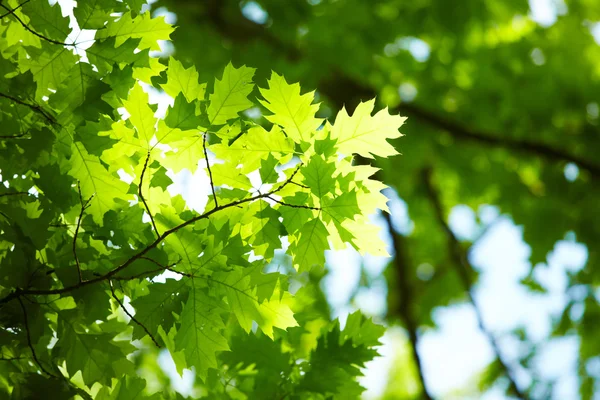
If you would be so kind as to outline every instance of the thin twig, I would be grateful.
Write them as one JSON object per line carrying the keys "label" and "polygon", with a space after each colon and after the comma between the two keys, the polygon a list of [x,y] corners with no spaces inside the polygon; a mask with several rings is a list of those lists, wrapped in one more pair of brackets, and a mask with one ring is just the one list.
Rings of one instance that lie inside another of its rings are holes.
{"label": "thin twig", "polygon": [[158,349],[159,348],[161,347],[157,341],[147,328],[139,321],[126,309],[124,305],[118,297],[117,297],[115,292],[111,281],[109,279],[109,284],[112,296],[122,309],[128,317],[142,328],[148,335],[154,343]]}
{"label": "thin twig", "polygon": [[31,340],[30,332],[29,328],[28,317],[26,309],[20,297],[18,299],[20,305],[23,312],[25,329],[28,343],[28,345],[32,353],[33,358],[36,363],[44,373],[53,377],[57,377],[53,374],[52,374],[45,369],[39,360],[37,356]]}
{"label": "thin twig", "polygon": [[28,192],[10,192],[6,193],[0,193],[0,197],[10,196],[25,195],[30,195],[30,193]]}
{"label": "thin twig", "polygon": [[144,166],[141,173],[140,177],[140,181],[138,187],[138,194],[143,203],[146,210],[150,218],[152,226],[158,238],[160,234],[156,225],[153,217],[149,207],[143,195],[142,189],[144,176],[151,155],[150,151],[148,151]]}
{"label": "thin twig", "polygon": [[290,181],[290,183],[298,186],[305,189],[309,189],[309,187],[298,183],[292,181],[291,183]]}
{"label": "thin twig", "polygon": [[510,387],[517,397],[524,400],[529,398],[526,394],[519,389],[510,367],[503,359],[498,343],[492,332],[487,329],[483,318],[483,314],[472,292],[472,288],[473,284],[471,276],[473,268],[464,253],[458,240],[446,221],[443,210],[439,194],[432,181],[432,171],[429,167],[422,171],[424,184],[426,188],[429,199],[434,209],[435,215],[447,238],[450,255],[466,293],[474,309],[479,327],[482,332],[487,338],[493,350],[509,381]]}
{"label": "thin twig", "polygon": [[38,105],[28,103],[10,95],[4,94],[5,93],[0,93],[0,97],[3,97],[8,99],[18,104],[28,107],[34,111],[35,111],[41,114],[52,124],[58,124],[57,122],[52,116],[42,109],[42,107]]}
{"label": "thin twig", "polygon": [[159,268],[152,270],[145,271],[138,274],[126,277],[119,277],[117,276],[112,278],[112,280],[125,281],[134,280],[132,279],[137,279],[145,275],[149,275],[155,273],[162,272],[166,270],[169,270],[179,263],[181,259],[179,261],[165,266],[154,260],[148,257],[143,256],[138,259],[143,259],[151,262],[159,266]]}
{"label": "thin twig", "polygon": [[0,14],[0,19],[2,19],[12,14],[17,10],[29,2],[31,0],[26,0],[13,9],[11,9],[7,12],[1,15]]}
{"label": "thin twig", "polygon": [[88,280],[69,286],[57,289],[41,290],[34,289],[28,290],[17,290],[0,299],[0,305],[18,298],[23,295],[48,295],[68,293],[86,286],[112,279],[114,276],[128,267],[137,260],[141,259],[151,250],[156,247],[172,234],[200,220],[209,218],[212,215],[223,210],[270,196],[279,192],[292,180],[299,170],[303,163],[300,163],[296,169],[287,180],[282,183],[279,187],[267,193],[231,202],[227,204],[216,207],[202,214],[196,216],[164,232],[155,240],[116,268],[104,274]]}
{"label": "thin twig", "polygon": [[0,3],[0,7],[1,7],[7,10],[9,12],[6,14],[14,16],[21,25],[27,30],[36,36],[51,43],[60,45],[65,46],[76,46],[75,42],[70,44],[68,43],[64,43],[47,37],[37,32],[32,29],[13,12],[15,11],[11,9],[4,5],[5,4]]}
{"label": "thin twig", "polygon": [[0,139],[4,140],[7,139],[16,139],[24,137],[28,132],[26,131],[19,134],[9,135],[0,135]]}
{"label": "thin twig", "polygon": [[26,359],[23,357],[10,357],[8,358],[0,357],[0,361],[16,361]]}
{"label": "thin twig", "polygon": [[300,208],[313,210],[320,211],[321,209],[322,208],[308,206],[304,205],[298,205],[286,203],[282,201],[276,199],[270,196],[267,196],[265,197],[281,205],[293,208]]}
{"label": "thin twig", "polygon": [[83,280],[80,263],[77,253],[76,246],[77,238],[79,231],[84,212],[89,206],[90,201],[93,199],[94,195],[91,196],[88,200],[84,202],[82,196],[79,180],[77,183],[78,192],[81,206],[81,210],[78,219],[72,242],[72,250],[76,264],[78,275],[79,283],[83,283]]}
{"label": "thin twig", "polygon": [[218,207],[218,203],[215,190],[212,172],[211,170],[207,152],[206,143],[206,137],[207,133],[205,132],[203,135],[203,149],[206,162],[207,168],[209,174],[210,184],[214,200],[215,206],[215,208]]}
{"label": "thin twig", "polygon": [[419,338],[418,333],[419,324],[414,315],[412,307],[414,303],[412,287],[408,277],[409,267],[409,263],[403,239],[393,230],[391,216],[387,213],[383,213],[392,242],[395,254],[393,262],[398,280],[398,312],[404,323],[408,334],[414,361],[416,365],[419,378],[422,389],[422,398],[425,400],[433,399],[427,387],[424,375],[422,361],[418,351]]}

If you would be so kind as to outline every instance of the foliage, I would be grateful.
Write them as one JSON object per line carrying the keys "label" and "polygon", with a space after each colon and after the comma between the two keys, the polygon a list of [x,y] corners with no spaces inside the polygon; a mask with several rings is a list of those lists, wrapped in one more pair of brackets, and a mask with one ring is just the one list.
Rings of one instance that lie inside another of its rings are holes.
{"label": "foliage", "polygon": [[[380,179],[391,185],[407,206],[411,224],[389,224],[390,232],[396,234],[395,253],[399,256],[387,267],[385,281],[377,275],[363,285],[375,290],[388,285],[387,319],[413,332],[413,339],[436,328],[433,311],[469,299],[466,295],[477,282],[479,265],[463,265],[479,236],[454,237],[448,229],[449,212],[459,204],[473,209],[478,230],[483,236],[490,226],[480,211],[490,204],[521,228],[530,252],[530,268],[523,280],[523,288],[540,297],[548,288],[544,278],[549,255],[558,240],[578,241],[588,246],[586,266],[566,276],[565,299],[552,317],[550,336],[540,337],[533,332],[491,332],[505,338],[511,350],[497,356],[511,358],[512,369],[527,377],[519,381],[522,398],[563,398],[556,382],[540,376],[535,358],[553,338],[571,337],[580,343],[577,365],[571,372],[578,377],[581,399],[597,397],[600,374],[597,369],[599,316],[600,187],[599,132],[600,48],[591,31],[599,32],[600,2],[594,1],[465,0],[460,2],[427,0],[314,0],[287,2],[275,0],[234,1],[230,0],[186,1],[160,0],[153,7],[165,7],[176,15],[181,26],[172,36],[178,58],[195,64],[201,74],[210,75],[229,59],[257,67],[258,74],[271,68],[317,89],[322,106],[318,116],[335,120],[334,109],[353,110],[360,102],[377,95],[377,105],[387,105],[410,118],[403,130],[407,138],[390,142],[394,147],[410,149],[401,157],[375,161]],[[482,387],[508,388],[506,378],[512,373],[495,360],[487,369]],[[545,5],[546,19],[554,10],[556,19],[538,22],[531,15],[539,4]],[[422,279],[419,266],[426,265],[433,272]],[[494,321],[495,315],[486,315],[484,321]]]}
{"label": "foliage", "polygon": [[[3,134],[0,138],[0,168],[3,184],[0,193],[0,394],[14,398],[40,398],[50,393],[58,398],[133,399],[182,397],[158,382],[166,380],[155,359],[159,349],[168,349],[179,372],[190,367],[199,379],[197,387],[206,398],[355,398],[363,390],[356,380],[366,362],[374,358],[384,329],[358,313],[350,314],[343,328],[339,321],[331,321],[318,289],[326,248],[350,245],[362,253],[387,254],[367,216],[387,206],[381,183],[370,178],[377,169],[353,163],[354,155],[386,157],[397,153],[385,139],[397,138],[404,119],[382,110],[373,115],[374,102],[365,102],[350,116],[344,109],[332,124],[314,116],[319,108],[312,92],[302,94],[299,84],[290,84],[275,72],[260,91],[254,89],[254,68],[228,64],[218,78],[200,84],[197,68],[174,59],[160,60],[151,56],[175,30],[163,17],[152,17],[138,1],[79,2],[69,18],[59,5],[43,0],[13,1],[0,4],[5,9],[0,26],[0,99]],[[203,210],[191,210],[182,197],[169,192],[173,174],[185,169],[207,177],[207,185],[193,194],[210,198]],[[161,89],[172,101],[163,117],[150,99]],[[260,103],[268,110],[270,125],[253,120],[246,111]],[[79,40],[81,29],[94,31],[94,40]]]}

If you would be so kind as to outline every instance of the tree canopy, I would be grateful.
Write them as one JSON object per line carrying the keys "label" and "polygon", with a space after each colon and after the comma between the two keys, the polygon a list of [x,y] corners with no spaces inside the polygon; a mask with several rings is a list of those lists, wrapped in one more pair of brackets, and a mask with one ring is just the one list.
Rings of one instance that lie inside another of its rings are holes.
{"label": "tree canopy", "polygon": [[[597,397],[600,373],[594,366],[598,359],[600,205],[599,117],[600,47],[593,34],[600,19],[600,5],[590,0],[553,2],[554,20],[543,23],[532,18],[533,1],[448,1],[353,0],[159,1],[107,0],[51,3],[46,0],[0,2],[0,175],[0,394],[10,398],[38,398],[41,392],[62,398],[128,399],[184,397],[172,388],[157,356],[167,348],[178,372],[193,369],[195,398],[359,398],[364,388],[357,382],[367,362],[375,358],[385,328],[356,311],[345,320],[333,319],[322,284],[327,272],[325,252],[351,246],[361,254],[388,255],[380,233],[389,236],[392,256],[384,273],[387,297],[386,326],[400,326],[407,332],[409,355],[392,368],[389,388],[383,398],[433,399],[418,350],[423,333],[437,329],[433,311],[462,302],[473,304],[479,326],[494,352],[494,360],[478,378],[477,397],[498,386],[504,395],[522,399],[556,397],[555,382],[537,374],[533,360],[543,344],[524,328],[498,333],[487,325],[476,295],[479,270],[469,255],[490,227],[477,213],[479,236],[461,237],[450,225],[449,214],[459,204],[476,211],[489,204],[523,228],[523,240],[530,246],[530,270],[520,283],[534,295],[548,291],[540,276],[557,241],[566,239],[587,245],[586,265],[568,276],[566,300],[552,322],[550,338],[578,338],[577,383],[581,399]],[[192,192],[207,199],[198,208],[173,191],[174,175],[186,170],[201,177],[204,186]],[[386,184],[407,205],[412,227],[398,230],[397,215],[387,213]],[[507,355],[500,336],[515,339],[519,350]],[[384,233],[369,217],[383,215]],[[423,279],[422,265],[431,269]]]}

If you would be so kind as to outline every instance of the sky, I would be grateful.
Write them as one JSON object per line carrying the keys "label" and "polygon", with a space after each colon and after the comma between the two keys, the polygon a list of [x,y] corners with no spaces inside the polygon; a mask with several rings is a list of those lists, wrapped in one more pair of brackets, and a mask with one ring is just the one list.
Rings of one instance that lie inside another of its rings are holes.
{"label": "sky", "polygon": [[[585,265],[588,250],[571,235],[559,242],[548,256],[547,263],[535,269],[535,275],[548,289],[548,293],[543,295],[529,293],[519,282],[530,270],[529,247],[523,240],[522,229],[492,206],[484,206],[476,211],[464,206],[457,206],[450,213],[449,224],[457,237],[464,240],[472,239],[486,227],[485,233],[468,255],[471,262],[481,275],[474,289],[474,296],[483,313],[485,323],[498,339],[503,357],[512,365],[519,350],[519,344],[508,332],[518,326],[523,326],[531,337],[543,344],[533,364],[540,375],[557,380],[555,399],[577,398],[576,357],[579,344],[576,337],[545,340],[551,328],[551,319],[564,308],[567,298],[565,291],[567,282],[566,274],[580,269]],[[439,329],[422,332],[418,350],[422,360],[427,385],[431,393],[438,398],[452,398],[451,391],[473,384],[475,376],[483,370],[494,357],[490,344],[479,329],[473,307],[466,303],[436,309],[433,317]],[[356,308],[347,304],[360,278],[360,267],[363,262],[368,273],[377,282],[371,289],[358,292],[355,305],[369,315],[380,317],[385,314],[387,287],[381,276],[388,260],[380,257],[361,258],[354,250],[327,251],[327,259],[331,272],[325,279],[324,288],[335,316],[343,319]],[[402,329],[392,328],[386,334],[379,352],[383,355],[367,365],[362,383],[368,388],[364,399],[376,399],[383,393],[390,370],[398,353],[405,351],[406,337]],[[194,175],[185,170],[176,175],[170,174],[175,183],[168,189],[171,194],[182,194],[191,208],[202,211],[207,201],[208,177],[201,167]],[[558,17],[568,11],[562,0],[530,0],[530,18],[545,27],[552,25]],[[386,193],[391,199],[390,205],[395,231],[407,235],[412,228],[409,207],[390,190]],[[190,370],[179,378],[168,352],[162,352],[159,362],[171,377],[175,387],[183,393],[189,393],[194,377]],[[392,45],[410,49],[416,58],[426,60],[429,55],[429,46],[416,38],[410,38]],[[257,3],[247,2],[242,11],[247,18],[263,24],[269,17]],[[172,99],[146,86],[151,103],[159,103],[158,115],[162,114]],[[569,164],[565,169],[565,179],[572,181],[578,176],[577,165]],[[93,31],[80,31],[75,27],[71,35],[82,40],[93,39]],[[531,378],[527,372],[517,368],[517,384],[526,386]],[[589,29],[600,44],[600,22],[589,22]],[[71,14],[73,2],[69,0],[59,0],[65,15]],[[484,400],[504,399],[499,389],[489,391]],[[373,216],[373,222],[385,226],[381,216]],[[426,265],[422,267],[424,277],[430,273]],[[385,229],[381,233],[390,247],[390,239],[384,235]],[[477,225],[477,216],[485,226]],[[398,88],[406,92],[412,88]],[[172,23],[176,19],[171,12]]]}

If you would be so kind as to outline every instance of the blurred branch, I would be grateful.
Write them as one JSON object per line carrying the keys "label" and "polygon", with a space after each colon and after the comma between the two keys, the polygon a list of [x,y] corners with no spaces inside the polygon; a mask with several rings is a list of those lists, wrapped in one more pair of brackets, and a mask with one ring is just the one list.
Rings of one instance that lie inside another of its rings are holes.
{"label": "blurred branch", "polygon": [[412,308],[413,302],[413,294],[411,285],[408,279],[408,262],[406,252],[404,246],[404,239],[395,232],[392,226],[391,216],[384,212],[383,215],[386,221],[389,233],[392,239],[392,244],[394,248],[395,256],[393,261],[398,280],[398,294],[399,298],[398,305],[398,313],[403,321],[407,331],[411,345],[412,354],[416,365],[422,389],[422,398],[426,400],[431,400],[432,398],[428,391],[424,376],[421,359],[418,350],[418,344],[419,340],[418,333],[418,323],[414,317]]}
{"label": "blurred branch", "polygon": [[463,285],[465,291],[474,309],[479,327],[482,332],[487,338],[505,374],[509,381],[510,390],[520,399],[526,400],[528,397],[525,393],[521,391],[516,383],[512,370],[503,358],[497,341],[494,335],[485,325],[483,318],[483,314],[472,292],[473,280],[472,281],[473,268],[461,247],[460,243],[446,221],[443,210],[439,193],[432,181],[432,168],[427,168],[422,171],[423,177],[423,182],[427,191],[427,195],[434,209],[435,215],[447,238],[448,244],[448,248],[452,262]]}
{"label": "blurred branch", "polygon": [[[593,177],[600,180],[600,165],[547,144],[508,137],[498,132],[487,132],[483,130],[472,128],[413,103],[403,103],[391,111],[404,114],[413,117],[439,129],[447,132],[457,139],[476,142],[483,145],[508,149],[533,154],[551,161],[560,161],[573,162],[581,168],[589,171]],[[225,8],[228,2],[221,0],[209,0],[201,16],[203,22],[208,21],[219,34],[239,44],[255,40],[261,40],[285,55],[289,61],[300,62],[303,56],[302,51],[292,44],[286,43],[271,33],[268,28],[243,17],[241,11],[237,12],[238,18],[234,19],[225,17]],[[320,82],[318,86],[320,91],[338,108],[344,105],[348,108],[352,108],[361,100],[371,99],[378,94],[376,90],[361,83],[346,75],[341,71],[332,71],[331,79]]]}
{"label": "blurred branch", "polygon": [[27,107],[36,112],[40,114],[52,124],[57,124],[56,120],[46,111],[40,106],[35,104],[31,104],[14,97],[10,95],[4,93],[0,93],[0,97],[2,97],[12,101],[13,102]]}

